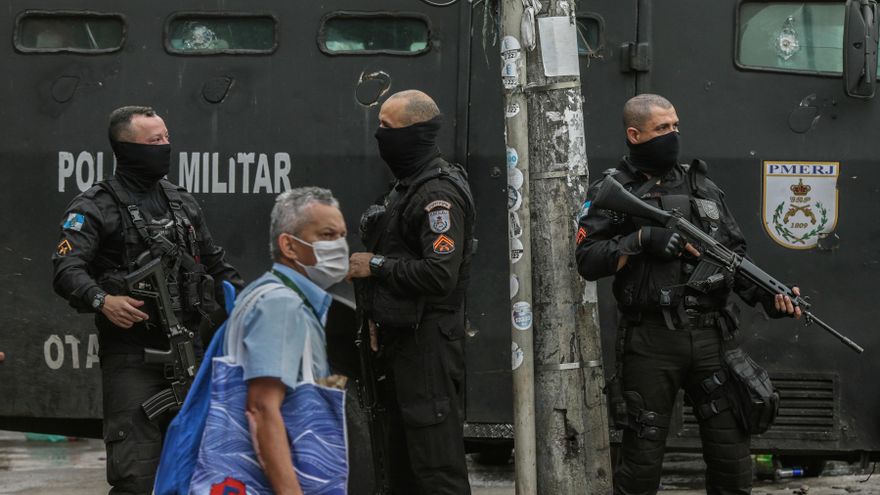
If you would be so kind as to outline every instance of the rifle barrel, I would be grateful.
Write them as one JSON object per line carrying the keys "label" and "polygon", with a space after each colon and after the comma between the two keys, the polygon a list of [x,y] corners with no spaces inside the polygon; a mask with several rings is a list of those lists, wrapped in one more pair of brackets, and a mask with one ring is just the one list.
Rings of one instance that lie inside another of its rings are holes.
{"label": "rifle barrel", "polygon": [[822,328],[834,336],[844,344],[860,354],[864,352],[864,348],[859,345],[849,338],[842,334],[820,319],[815,316],[809,311],[805,311],[804,314],[807,318],[808,324],[814,322],[818,324]]}

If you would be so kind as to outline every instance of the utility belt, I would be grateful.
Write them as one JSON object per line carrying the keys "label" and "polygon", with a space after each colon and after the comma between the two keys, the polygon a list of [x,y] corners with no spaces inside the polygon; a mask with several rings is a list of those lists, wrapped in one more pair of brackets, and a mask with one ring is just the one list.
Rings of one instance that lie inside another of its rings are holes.
{"label": "utility belt", "polygon": [[725,314],[720,311],[707,311],[695,309],[671,308],[667,310],[626,312],[622,313],[622,321],[631,326],[646,323],[669,327],[674,330],[678,330],[706,328],[721,328],[722,325],[726,325]]}

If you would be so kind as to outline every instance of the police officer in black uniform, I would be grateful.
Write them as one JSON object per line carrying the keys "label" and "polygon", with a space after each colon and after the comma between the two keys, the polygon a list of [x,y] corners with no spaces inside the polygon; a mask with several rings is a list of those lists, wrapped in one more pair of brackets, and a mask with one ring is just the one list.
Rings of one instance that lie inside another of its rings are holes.
{"label": "police officer in black uniform", "polygon": [[429,96],[413,89],[392,95],[380,108],[380,126],[376,133],[380,154],[397,180],[381,206],[370,208],[362,219],[363,239],[369,252],[353,253],[350,262],[350,278],[367,278],[369,294],[366,311],[381,344],[384,366],[382,391],[389,419],[387,470],[393,494],[470,494],[463,442],[464,346],[465,327],[463,303],[468,281],[474,223],[474,206],[464,169],[442,159],[435,140],[442,123],[439,109]]}
{"label": "police officer in black uniform", "polygon": [[[699,419],[704,459],[707,465],[706,487],[709,494],[746,494],[751,492],[752,474],[748,435],[737,421],[724,391],[721,358],[723,333],[736,330],[736,308],[727,299],[734,290],[749,304],[761,304],[770,317],[801,315],[787,296],[764,296],[746,281],[728,277],[701,292],[686,286],[700,254],[677,233],[619,213],[589,207],[598,186],[592,185],[579,220],[576,255],[579,273],[589,281],[614,275],[613,291],[621,314],[618,332],[617,375],[610,383],[610,402],[617,426],[624,427],[621,456],[614,473],[614,493],[628,495],[657,493],[670,417],[678,390],[683,388]],[[696,160],[689,166],[679,165],[679,122],[673,105],[660,95],[643,94],[630,99],[624,107],[624,122],[629,153],[614,170],[605,171],[642,200],[667,210],[677,210],[736,253],[745,254],[746,243],[737,224],[724,201],[724,194],[706,175],[706,163]],[[615,387],[622,392],[622,398],[614,397]],[[616,399],[626,407],[615,408]]]}
{"label": "police officer in black uniform", "polygon": [[60,241],[53,256],[55,291],[80,312],[94,312],[99,337],[103,392],[104,431],[107,453],[107,478],[113,494],[151,494],[165,430],[174,408],[149,420],[143,405],[146,400],[169,387],[164,364],[145,363],[145,349],[168,350],[169,341],[164,329],[156,325],[159,320],[156,306],[127,295],[123,277],[159,256],[166,267],[168,288],[177,318],[191,331],[209,327],[222,317],[222,279],[240,288],[244,284],[237,271],[226,262],[223,249],[214,243],[197,202],[192,196],[163,178],[169,171],[171,152],[168,132],[163,120],[149,107],[127,106],[110,113],[109,136],[117,163],[115,175],[74,198],[63,216]]}

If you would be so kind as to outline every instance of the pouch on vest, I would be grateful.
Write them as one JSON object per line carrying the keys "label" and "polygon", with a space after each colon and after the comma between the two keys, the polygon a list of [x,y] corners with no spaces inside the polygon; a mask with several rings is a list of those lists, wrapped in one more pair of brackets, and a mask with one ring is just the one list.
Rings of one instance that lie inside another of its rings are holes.
{"label": "pouch on vest", "polygon": [[382,284],[374,284],[372,292],[372,320],[381,327],[412,328],[417,327],[423,316],[425,304],[424,298],[411,298],[393,293]]}

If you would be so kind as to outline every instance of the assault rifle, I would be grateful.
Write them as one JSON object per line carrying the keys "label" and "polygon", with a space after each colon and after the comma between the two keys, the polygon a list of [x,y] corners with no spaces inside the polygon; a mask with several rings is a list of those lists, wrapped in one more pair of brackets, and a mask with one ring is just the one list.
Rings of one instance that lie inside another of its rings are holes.
{"label": "assault rifle", "polygon": [[388,454],[386,428],[386,410],[382,401],[375,369],[376,359],[371,347],[370,323],[364,311],[368,290],[366,281],[355,278],[354,282],[358,310],[357,314],[359,326],[355,342],[358,349],[361,374],[357,382],[358,399],[360,406],[368,415],[367,421],[371,440],[371,449],[374,472],[374,495],[386,495],[391,493],[387,474],[388,462]]}
{"label": "assault rifle", "polygon": [[707,288],[724,279],[724,272],[741,276],[769,294],[782,294],[790,297],[794,305],[801,307],[807,325],[815,323],[859,354],[865,350],[856,343],[836,330],[809,311],[811,305],[805,298],[797,295],[786,285],[780,282],[744,257],[733,252],[702,230],[685,219],[679,211],[666,211],[645,203],[628,191],[610,175],[601,181],[592,206],[647,219],[678,232],[701,253],[701,261],[687,285],[705,292]]}
{"label": "assault rifle", "polygon": [[151,420],[169,409],[182,405],[195,375],[197,364],[193,348],[194,333],[181,324],[174,313],[170,294],[168,288],[162,257],[157,257],[140,268],[125,277],[126,287],[130,296],[150,301],[157,307],[159,325],[166,333],[169,339],[170,349],[166,351],[148,348],[144,350],[145,363],[160,363],[165,365],[166,376],[171,382],[171,386],[146,400],[142,405],[145,412]]}

